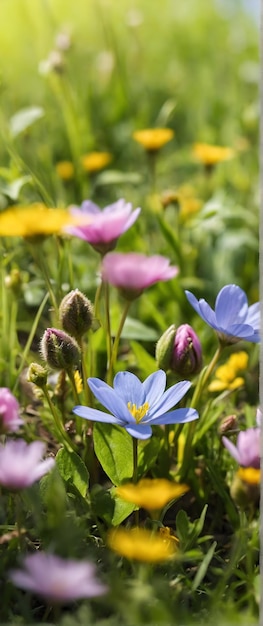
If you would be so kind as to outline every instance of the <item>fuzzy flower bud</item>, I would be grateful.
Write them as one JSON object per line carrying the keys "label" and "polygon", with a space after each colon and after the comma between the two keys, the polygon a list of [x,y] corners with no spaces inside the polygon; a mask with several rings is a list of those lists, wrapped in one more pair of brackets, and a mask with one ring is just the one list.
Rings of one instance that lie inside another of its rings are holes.
{"label": "fuzzy flower bud", "polygon": [[53,328],[48,328],[45,332],[41,340],[40,348],[43,359],[44,359],[49,367],[53,369],[63,369],[68,371],[78,365],[80,357],[80,351],[77,343],[74,338],[63,331]]}
{"label": "fuzzy flower bud", "polygon": [[157,343],[156,352],[157,366],[166,370],[169,369],[181,375],[186,376],[197,374],[200,370],[202,365],[202,350],[200,342],[196,334],[190,325],[186,324],[179,326],[176,331],[175,325],[170,326]]}
{"label": "fuzzy flower bud", "polygon": [[223,434],[227,432],[234,432],[237,425],[237,417],[234,413],[223,418],[219,425],[218,430],[219,434]]}
{"label": "fuzzy flower bud", "polygon": [[84,335],[84,333],[90,329],[93,321],[93,306],[89,299],[77,289],[73,290],[64,297],[59,308],[59,317],[64,330],[78,340]]}
{"label": "fuzzy flower bud", "polygon": [[42,366],[40,364],[32,362],[28,370],[27,377],[28,381],[36,385],[37,387],[42,388],[46,386],[47,382],[47,377],[48,373],[46,369]]}

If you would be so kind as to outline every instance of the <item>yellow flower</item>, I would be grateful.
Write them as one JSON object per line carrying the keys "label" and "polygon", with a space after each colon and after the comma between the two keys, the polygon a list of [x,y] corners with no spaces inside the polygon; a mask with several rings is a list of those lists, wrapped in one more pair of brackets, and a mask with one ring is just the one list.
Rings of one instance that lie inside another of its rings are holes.
{"label": "yellow flower", "polygon": [[85,171],[92,173],[100,170],[107,166],[112,160],[112,154],[108,152],[97,152],[95,151],[90,153],[86,154],[81,157],[81,163],[84,170]]}
{"label": "yellow flower", "polygon": [[72,162],[68,161],[61,161],[56,164],[56,171],[59,177],[60,178],[65,181],[71,180],[74,176],[74,166]]}
{"label": "yellow flower", "polygon": [[14,206],[0,213],[0,236],[18,236],[25,237],[44,236],[61,233],[64,227],[76,223],[76,218],[73,218],[67,210],[61,209],[48,208],[44,205],[40,203],[36,203],[28,207],[22,207]]}
{"label": "yellow flower", "polygon": [[248,360],[248,356],[246,352],[242,351],[232,354],[228,360],[225,364],[217,368],[215,372],[215,378],[210,384],[208,388],[210,392],[211,391],[235,390],[243,385],[245,381],[242,377],[237,377],[237,372],[243,371],[247,368]]}
{"label": "yellow flower", "polygon": [[157,151],[161,148],[174,137],[174,130],[167,128],[155,128],[151,129],[147,129],[136,131],[134,131],[132,135],[133,139],[143,146],[147,151],[153,152]]}
{"label": "yellow flower", "polygon": [[223,161],[228,160],[234,157],[235,152],[232,148],[213,145],[202,143],[195,143],[193,146],[193,156],[206,166],[212,166]]}
{"label": "yellow flower", "polygon": [[160,533],[154,533],[146,529],[135,527],[131,529],[120,528],[109,531],[107,543],[109,547],[120,555],[132,560],[155,563],[164,561],[175,556],[178,552],[176,541],[168,536],[164,536]]}
{"label": "yellow flower", "polygon": [[137,484],[129,483],[124,484],[116,488],[116,494],[121,498],[129,502],[131,502],[150,511],[156,511],[161,509],[169,502],[175,499],[177,499],[188,491],[190,491],[188,485],[176,483],[165,479],[151,479],[145,478],[140,480]]}
{"label": "yellow flower", "polygon": [[237,472],[237,476],[244,482],[251,485],[259,485],[260,483],[260,469],[258,469],[250,467],[245,467],[247,468],[240,467],[238,471]]}

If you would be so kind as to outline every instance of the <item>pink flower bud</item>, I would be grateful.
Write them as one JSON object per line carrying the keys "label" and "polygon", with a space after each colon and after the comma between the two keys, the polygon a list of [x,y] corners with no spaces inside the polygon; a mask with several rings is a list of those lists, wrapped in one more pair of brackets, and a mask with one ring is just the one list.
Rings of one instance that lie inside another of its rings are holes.
{"label": "pink flower bud", "polygon": [[172,356],[171,369],[176,372],[182,375],[193,375],[198,373],[202,366],[202,348],[199,340],[196,334],[190,325],[184,324],[179,326],[176,332],[174,343],[174,347]]}

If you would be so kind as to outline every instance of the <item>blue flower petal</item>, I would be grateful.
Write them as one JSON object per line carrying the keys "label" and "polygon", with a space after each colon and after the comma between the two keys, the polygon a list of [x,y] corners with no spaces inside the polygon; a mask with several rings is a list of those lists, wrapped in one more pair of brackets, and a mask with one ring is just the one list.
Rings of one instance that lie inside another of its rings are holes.
{"label": "blue flower petal", "polygon": [[73,408],[73,413],[85,419],[93,421],[97,421],[102,422],[123,425],[121,421],[117,418],[112,415],[99,410],[88,407],[78,405]]}
{"label": "blue flower petal", "polygon": [[245,322],[250,325],[256,330],[260,330],[260,304],[261,303],[257,302],[255,304],[251,305],[248,309],[248,313]]}
{"label": "blue flower petal", "polygon": [[200,309],[199,302],[195,296],[190,291],[186,290],[185,289],[185,293],[188,300],[191,305],[200,316]]}
{"label": "blue flower petal", "polygon": [[141,420],[145,423],[150,423],[152,419],[157,418],[167,412],[169,409],[177,404],[187,392],[191,385],[191,381],[182,381],[174,385],[165,391],[162,397],[155,407],[154,406],[152,411],[150,406],[148,414]]}
{"label": "blue flower petal", "polygon": [[218,325],[215,313],[208,303],[203,299],[202,298],[199,302],[199,313],[203,320],[209,325],[216,330]]}
{"label": "blue flower petal", "polygon": [[152,409],[154,405],[164,393],[166,384],[166,373],[162,370],[158,370],[160,371],[155,372],[146,378],[146,380],[142,383],[144,391],[145,397],[144,401],[148,400],[147,401]]}
{"label": "blue flower petal", "polygon": [[94,379],[89,378],[88,381],[89,386],[95,396],[103,406],[104,406],[114,415],[121,421],[125,423],[133,422],[134,419],[127,407],[123,399],[109,386],[105,384],[99,388],[97,383],[98,382],[94,383]]}
{"label": "blue flower petal", "polygon": [[157,418],[151,421],[152,426],[157,425],[161,425],[179,423],[183,423],[190,422],[198,418],[199,416],[198,412],[192,408],[182,408],[180,409],[176,409],[173,411],[164,414]]}
{"label": "blue flower petal", "polygon": [[127,372],[118,372],[115,377],[113,383],[115,392],[118,396],[122,398],[126,405],[127,405],[129,401],[132,405],[141,406],[145,402],[143,386],[140,380],[133,373]]}
{"label": "blue flower petal", "polygon": [[232,284],[230,285],[226,285],[219,293],[216,299],[215,312],[217,324],[227,330],[230,325],[244,323],[248,313],[248,306],[247,297],[244,291],[236,285]]}
{"label": "blue flower petal", "polygon": [[131,426],[125,427],[127,431],[131,436],[136,438],[139,439],[146,439],[150,438],[152,434],[152,430],[150,426],[138,424],[138,425]]}

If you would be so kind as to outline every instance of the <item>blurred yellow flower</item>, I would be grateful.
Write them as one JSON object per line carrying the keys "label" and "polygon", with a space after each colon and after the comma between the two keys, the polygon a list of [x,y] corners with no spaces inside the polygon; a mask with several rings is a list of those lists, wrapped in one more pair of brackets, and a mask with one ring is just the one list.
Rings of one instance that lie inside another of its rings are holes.
{"label": "blurred yellow flower", "polygon": [[0,236],[18,236],[25,237],[44,236],[61,233],[65,226],[75,224],[80,221],[74,217],[65,209],[48,208],[41,203],[35,203],[30,206],[22,207],[14,206],[0,213]]}
{"label": "blurred yellow flower", "polygon": [[132,135],[133,139],[143,146],[147,151],[152,152],[158,151],[160,149],[168,142],[174,137],[174,130],[167,128],[153,128],[151,129],[147,129],[136,131],[134,131]]}
{"label": "blurred yellow flower", "polygon": [[219,146],[203,143],[195,143],[193,146],[193,156],[206,166],[212,166],[224,161],[231,159],[235,156],[235,152],[232,148]]}
{"label": "blurred yellow flower", "polygon": [[112,154],[108,152],[98,152],[95,151],[90,153],[86,154],[81,157],[81,163],[84,170],[91,173],[99,171],[108,165],[112,160]]}
{"label": "blurred yellow flower", "polygon": [[72,162],[70,161],[61,161],[56,164],[56,170],[57,174],[62,180],[66,181],[71,180],[74,176],[74,166]]}
{"label": "blurred yellow flower", "polygon": [[196,213],[201,209],[203,202],[196,196],[195,191],[190,185],[184,185],[175,190],[167,190],[162,194],[161,199],[161,204],[164,209],[168,206],[172,204],[179,208],[180,214],[180,219],[184,221]]}
{"label": "blurred yellow flower", "polygon": [[215,372],[215,378],[210,384],[208,388],[211,392],[217,391],[230,390],[234,390],[242,386],[245,382],[242,377],[237,377],[237,373],[243,371],[247,368],[248,360],[248,356],[246,352],[243,351],[232,354],[228,360],[225,364],[217,368]]}
{"label": "blurred yellow flower", "polygon": [[108,538],[107,542],[109,547],[118,554],[132,560],[154,563],[161,562],[176,556],[178,553],[178,548],[174,539],[160,533],[154,533],[149,530],[136,527],[129,529],[121,528],[110,530],[108,534]]}
{"label": "blurred yellow flower", "polygon": [[240,467],[237,472],[237,476],[244,482],[248,484],[255,485],[259,485],[260,483],[260,469],[256,469],[251,467]]}
{"label": "blurred yellow flower", "polygon": [[188,485],[176,483],[162,478],[151,479],[145,478],[140,480],[137,484],[129,483],[124,484],[116,488],[116,494],[121,498],[129,502],[131,502],[150,511],[154,511],[162,509],[167,503],[175,499],[177,499],[188,491],[190,491]]}

